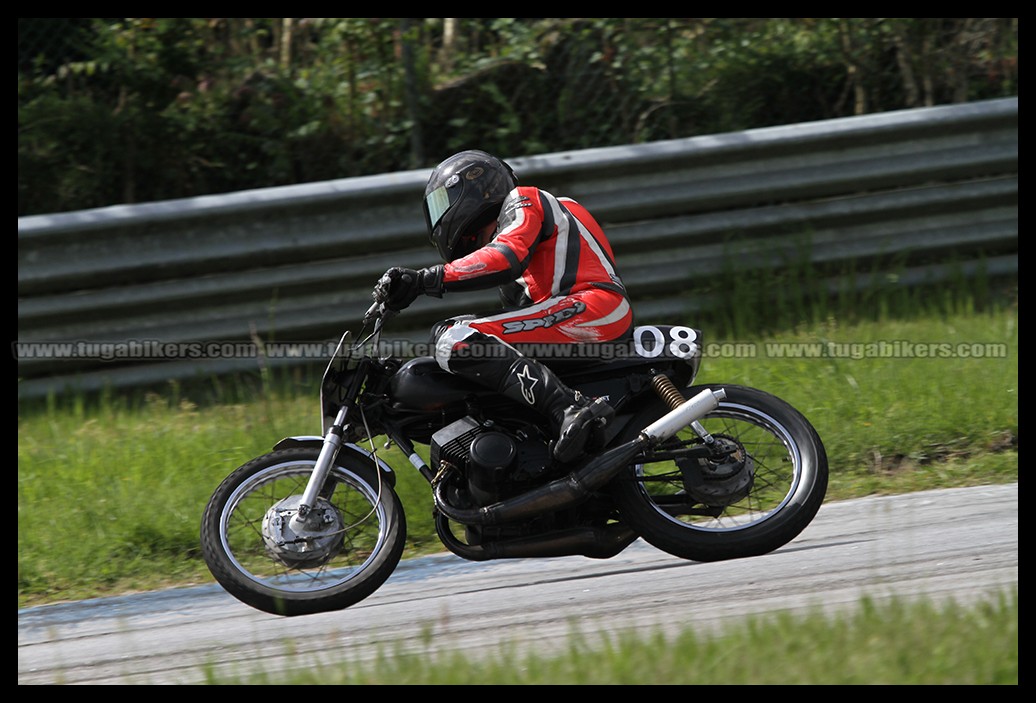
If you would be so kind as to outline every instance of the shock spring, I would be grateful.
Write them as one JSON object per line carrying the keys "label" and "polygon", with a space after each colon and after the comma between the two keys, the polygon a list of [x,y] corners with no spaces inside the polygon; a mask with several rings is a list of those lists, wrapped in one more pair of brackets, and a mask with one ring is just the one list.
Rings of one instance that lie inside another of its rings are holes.
{"label": "shock spring", "polygon": [[651,383],[659,397],[668,404],[672,411],[684,403],[685,399],[669,378],[664,374],[657,374],[652,379]]}

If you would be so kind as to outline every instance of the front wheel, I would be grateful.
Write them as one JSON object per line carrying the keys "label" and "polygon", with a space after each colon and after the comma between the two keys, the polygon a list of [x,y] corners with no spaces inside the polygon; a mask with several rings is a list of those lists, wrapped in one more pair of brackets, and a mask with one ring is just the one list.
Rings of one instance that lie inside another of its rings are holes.
{"label": "front wheel", "polygon": [[[803,415],[786,402],[770,394],[751,388],[723,385],[727,397],[699,422],[712,439],[712,445],[704,444],[696,431],[688,426],[613,481],[612,492],[625,520],[649,543],[677,557],[706,562],[767,554],[796,538],[814,518],[826,495],[829,465],[821,438]],[[667,412],[660,400],[637,418],[637,427],[642,427]],[[706,387],[684,388],[684,397],[691,398]]]}
{"label": "front wheel", "polygon": [[201,525],[202,554],[214,578],[235,598],[262,611],[288,616],[339,610],[366,598],[385,582],[401,559],[406,536],[405,518],[400,501],[384,476],[360,456],[339,455],[306,525],[291,521],[317,460],[319,448],[292,448],[271,452],[242,465],[222,482],[208,502]]}

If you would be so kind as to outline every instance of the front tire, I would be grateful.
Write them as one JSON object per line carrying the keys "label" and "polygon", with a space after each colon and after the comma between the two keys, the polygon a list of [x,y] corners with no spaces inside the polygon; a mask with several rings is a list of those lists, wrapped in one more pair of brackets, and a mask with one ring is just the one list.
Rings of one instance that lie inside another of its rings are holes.
{"label": "front tire", "polygon": [[[723,384],[727,396],[700,423],[718,441],[740,447],[741,473],[735,476],[733,462],[710,475],[683,461],[680,465],[669,458],[638,464],[612,481],[612,492],[625,520],[651,545],[681,558],[705,562],[763,555],[783,546],[800,534],[815,516],[825,497],[828,481],[828,462],[822,441],[807,419],[788,403],[761,390]],[[688,426],[662,447],[675,450],[696,444],[699,436]],[[633,421],[638,429],[667,412],[660,399]],[[684,388],[684,396],[688,399],[707,387]]]}
{"label": "front tire", "polygon": [[203,557],[216,580],[235,598],[266,613],[291,616],[344,609],[369,596],[386,581],[399,563],[407,534],[403,508],[393,489],[373,464],[356,455],[340,454],[332,468],[319,504],[327,526],[326,534],[289,540],[295,533],[273,527],[285,523],[311,475],[320,448],[289,448],[268,453],[241,466],[221,483],[207,505],[200,528]]}

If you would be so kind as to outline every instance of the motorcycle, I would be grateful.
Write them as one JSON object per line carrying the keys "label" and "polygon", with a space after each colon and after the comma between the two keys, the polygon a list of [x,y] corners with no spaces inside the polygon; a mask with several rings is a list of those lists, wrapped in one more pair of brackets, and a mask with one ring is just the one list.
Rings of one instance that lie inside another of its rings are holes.
{"label": "motorcycle", "polygon": [[[285,437],[270,452],[244,463],[221,482],[206,506],[201,525],[201,547],[207,566],[220,585],[238,600],[264,612],[292,616],[345,609],[371,595],[390,577],[403,555],[407,533],[405,511],[395,490],[396,472],[378,454],[375,437],[396,445],[430,485],[437,536],[448,551],[470,561],[576,556],[608,560],[639,538],[676,557],[702,562],[752,557],[772,552],[796,538],[814,518],[826,495],[828,460],[818,432],[798,410],[768,392],[736,385],[693,386],[702,358],[701,331],[680,325],[641,325],[629,340],[613,343],[609,354],[580,355],[581,345],[565,345],[564,353],[542,358],[573,390],[608,401],[615,416],[600,432],[599,449],[563,465],[551,456],[552,431],[547,419],[509,399],[442,370],[431,355],[404,358],[381,353],[381,330],[395,314],[377,300],[366,313],[356,342],[346,331],[326,368],[319,391],[324,435]],[[426,446],[427,464],[415,447]]]}

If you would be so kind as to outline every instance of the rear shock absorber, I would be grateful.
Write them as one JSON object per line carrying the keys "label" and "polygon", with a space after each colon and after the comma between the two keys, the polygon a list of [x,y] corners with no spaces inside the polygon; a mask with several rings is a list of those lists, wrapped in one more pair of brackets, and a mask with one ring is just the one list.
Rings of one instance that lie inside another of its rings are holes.
{"label": "rear shock absorber", "polygon": [[[668,405],[671,410],[675,410],[679,406],[684,403],[685,399],[681,393],[667,376],[661,372],[653,376],[651,383],[655,391],[662,400]],[[699,421],[693,421],[691,426],[706,445],[712,445],[715,440],[709,432],[703,427]]]}
{"label": "rear shock absorber", "polygon": [[659,373],[653,377],[651,382],[654,389],[661,399],[669,405],[670,410],[674,410],[683,403],[685,399],[669,378],[665,374]]}

